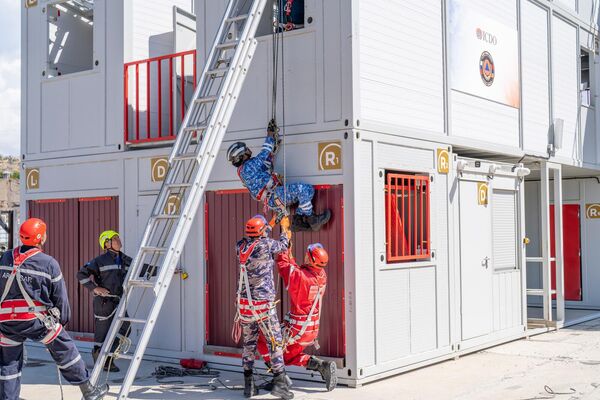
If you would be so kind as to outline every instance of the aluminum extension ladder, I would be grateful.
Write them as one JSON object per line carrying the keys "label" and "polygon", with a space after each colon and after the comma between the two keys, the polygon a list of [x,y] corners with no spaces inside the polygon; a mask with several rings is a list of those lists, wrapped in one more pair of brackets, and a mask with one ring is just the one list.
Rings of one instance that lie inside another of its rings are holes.
{"label": "aluminum extension ladder", "polygon": [[[210,174],[221,145],[257,45],[255,34],[265,7],[267,0],[230,0],[198,84],[169,158],[169,168],[150,217],[138,252],[125,279],[123,296],[91,376],[91,383],[98,384],[102,369],[109,356],[130,361],[118,396],[119,400],[127,399],[181,255],[195,216],[203,197]],[[113,353],[111,347],[124,323],[143,328],[141,334],[131,353]],[[151,306],[145,306],[145,317],[138,317],[141,299],[148,292],[152,297]],[[135,306],[136,301],[138,308],[130,318],[127,312],[128,305]],[[156,271],[148,273],[148,265],[156,267]]]}

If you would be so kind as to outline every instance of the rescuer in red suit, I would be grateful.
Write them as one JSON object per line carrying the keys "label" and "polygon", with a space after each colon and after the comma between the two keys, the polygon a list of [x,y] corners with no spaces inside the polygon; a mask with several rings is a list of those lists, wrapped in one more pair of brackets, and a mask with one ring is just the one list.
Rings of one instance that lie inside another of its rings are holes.
{"label": "rescuer in red suit", "polygon": [[[305,262],[302,266],[298,266],[294,259],[286,252],[279,253],[276,259],[278,271],[283,280],[290,299],[290,308],[285,318],[284,341],[285,345],[284,356],[284,362],[286,366],[294,365],[304,367],[308,370],[319,372],[324,380],[328,391],[333,390],[337,385],[336,364],[304,353],[305,348],[315,344],[319,330],[321,304],[327,282],[327,276],[325,269],[329,259],[328,254],[321,244],[317,243],[309,245],[305,254]],[[268,366],[270,361],[264,336],[260,335],[257,348]]]}

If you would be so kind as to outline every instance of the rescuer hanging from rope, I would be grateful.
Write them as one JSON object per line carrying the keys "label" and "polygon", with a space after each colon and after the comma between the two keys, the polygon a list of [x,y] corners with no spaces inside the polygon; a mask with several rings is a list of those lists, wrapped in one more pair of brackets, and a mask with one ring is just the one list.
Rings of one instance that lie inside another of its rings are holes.
{"label": "rescuer hanging from rope", "polygon": [[256,157],[252,157],[252,152],[244,142],[235,142],[229,148],[227,154],[228,160],[236,167],[239,178],[255,200],[264,202],[265,206],[272,210],[276,213],[278,221],[288,214],[287,208],[293,204],[299,203],[293,221],[293,230],[303,230],[309,227],[312,231],[317,231],[330,220],[331,214],[329,210],[317,215],[313,211],[312,201],[315,193],[314,186],[301,182],[286,184],[273,169],[274,158],[279,144],[279,138],[278,129],[274,121],[270,121],[267,137],[260,152]]}
{"label": "rescuer hanging from rope", "polygon": [[281,221],[282,232],[279,242],[268,237],[274,221],[270,225],[262,215],[258,215],[247,221],[245,228],[245,237],[237,243],[236,250],[240,268],[237,295],[237,311],[234,323],[234,339],[238,342],[240,325],[243,332],[243,344],[242,363],[244,371],[244,396],[248,398],[259,393],[253,378],[253,370],[258,337],[260,332],[267,338],[269,352],[272,362],[272,369],[274,376],[271,394],[284,399],[293,399],[293,394],[290,390],[291,385],[286,376],[282,352],[282,335],[275,302],[276,289],[273,276],[274,258],[276,254],[287,251],[289,246],[289,222],[286,216]]}
{"label": "rescuer hanging from rope", "polygon": [[0,290],[2,294],[0,300],[0,399],[11,400],[19,400],[21,371],[23,363],[23,342],[28,339],[41,342],[45,345],[63,377],[72,384],[79,386],[85,400],[101,400],[109,390],[107,385],[95,387],[89,381],[90,375],[73,340],[62,327],[68,323],[71,314],[66,287],[58,261],[42,252],[42,247],[46,240],[46,224],[40,219],[32,218],[27,220],[21,225],[19,235],[23,245],[5,253],[0,260]]}
{"label": "rescuer hanging from rope", "polygon": [[[123,293],[123,283],[132,259],[128,256],[121,252],[122,245],[119,235],[116,231],[109,230],[101,233],[99,237],[99,244],[104,253],[90,261],[80,268],[77,274],[77,278],[81,284],[92,292],[94,296],[93,303],[94,320],[95,324],[93,358],[96,363],[102,345],[106,337]],[[102,369],[117,373],[120,369],[114,364],[114,360],[108,358]],[[128,337],[130,331],[130,322],[124,322],[119,332],[120,338]],[[118,345],[117,340],[112,346],[111,352],[115,351]]]}
{"label": "rescuer hanging from rope", "polygon": [[[286,366],[294,365],[303,367],[311,371],[318,371],[324,380],[328,391],[333,390],[337,386],[336,365],[333,361],[325,361],[318,358],[304,353],[305,348],[316,344],[319,331],[321,305],[327,282],[327,276],[325,269],[329,259],[328,253],[320,243],[308,245],[303,266],[298,266],[293,258],[286,251],[277,255],[276,261],[279,274],[282,278],[289,296],[290,308],[284,320],[284,362]],[[258,343],[258,350],[267,364],[271,364],[264,337],[260,335]]]}

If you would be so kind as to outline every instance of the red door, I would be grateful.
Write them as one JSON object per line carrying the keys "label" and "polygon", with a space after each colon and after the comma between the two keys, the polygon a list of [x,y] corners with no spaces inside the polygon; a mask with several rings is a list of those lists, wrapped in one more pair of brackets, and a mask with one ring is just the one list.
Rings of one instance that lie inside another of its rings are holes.
{"label": "red door", "polygon": [[97,239],[102,230],[113,229],[118,230],[119,213],[118,206],[118,197],[102,197],[100,198],[86,198],[64,199],[38,200],[28,202],[28,216],[42,218],[48,225],[48,239],[44,247],[44,251],[55,258],[60,264],[65,282],[71,307],[72,315],[71,320],[67,326],[67,330],[86,333],[94,332],[91,293],[78,282],[76,274],[80,267],[94,257],[100,254],[100,250]]}
{"label": "red door", "polygon": [[[581,278],[581,260],[580,251],[581,247],[580,226],[580,206],[575,204],[563,204],[563,237],[564,259],[565,300],[578,301],[582,301]],[[555,257],[554,224],[554,207],[552,204],[550,210],[551,244],[551,257]],[[552,289],[556,288],[556,283],[555,263],[552,261]]]}
{"label": "red door", "polygon": [[[235,344],[231,338],[231,332],[235,310],[235,302],[237,286],[237,264],[235,252],[235,243],[242,237],[245,221],[254,215],[263,212],[262,204],[252,200],[246,190],[207,192],[205,214],[208,222],[206,226],[207,270],[206,298],[207,302],[206,316],[207,332],[206,343],[213,346],[234,348],[241,347],[241,343]],[[315,208],[318,213],[326,207],[332,210],[332,218],[325,228],[318,232],[296,232],[293,237],[294,255],[299,262],[304,259],[303,252],[309,243],[320,242],[327,248],[331,260],[327,267],[328,283],[322,306],[321,327],[319,335],[320,350],[316,351],[312,348],[308,350],[320,355],[341,358],[345,355],[344,319],[343,254],[343,186],[318,187],[315,202]],[[287,297],[280,280],[276,279],[278,286],[278,298],[281,298],[280,307],[280,318],[287,309]],[[274,237],[279,237],[279,230],[275,229]]]}

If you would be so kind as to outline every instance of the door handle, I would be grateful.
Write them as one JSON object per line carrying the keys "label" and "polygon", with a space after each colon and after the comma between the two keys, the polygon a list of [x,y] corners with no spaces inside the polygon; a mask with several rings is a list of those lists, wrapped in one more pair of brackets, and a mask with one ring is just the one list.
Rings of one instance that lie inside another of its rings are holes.
{"label": "door handle", "polygon": [[485,268],[487,269],[489,266],[490,257],[488,257],[486,256],[482,261],[481,265],[486,267]]}

